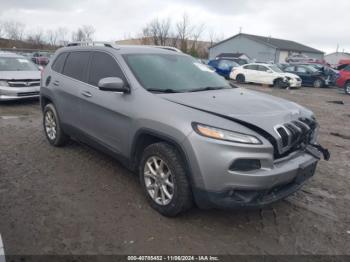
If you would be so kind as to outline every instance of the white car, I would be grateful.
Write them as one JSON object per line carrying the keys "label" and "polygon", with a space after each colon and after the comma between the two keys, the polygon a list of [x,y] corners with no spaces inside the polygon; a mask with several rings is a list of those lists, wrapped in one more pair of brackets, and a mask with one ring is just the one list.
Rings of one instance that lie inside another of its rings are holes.
{"label": "white car", "polygon": [[297,75],[283,72],[282,70],[275,65],[271,64],[251,63],[252,64],[247,64],[239,67],[233,68],[230,74],[230,78],[237,81],[239,83],[249,82],[253,83],[262,84],[272,85],[278,87],[288,87],[297,88],[301,87],[302,80]]}
{"label": "white car", "polygon": [[38,67],[31,61],[25,57],[12,53],[6,53],[2,52],[0,55],[0,101],[15,100],[30,98],[39,98],[41,73]]}

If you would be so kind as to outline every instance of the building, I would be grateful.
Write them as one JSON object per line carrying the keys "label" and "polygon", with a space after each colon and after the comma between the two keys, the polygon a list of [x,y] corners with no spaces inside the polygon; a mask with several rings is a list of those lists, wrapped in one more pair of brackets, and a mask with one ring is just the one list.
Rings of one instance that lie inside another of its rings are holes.
{"label": "building", "polygon": [[324,58],[327,63],[331,65],[337,65],[339,64],[341,60],[346,60],[350,61],[350,53],[342,52],[336,52],[329,54],[325,55],[325,57]]}
{"label": "building", "polygon": [[318,59],[322,60],[324,57],[324,53],[318,50],[293,41],[261,36],[260,36],[241,33],[217,43],[209,48],[209,59],[213,59],[223,53],[243,53],[257,61],[264,62],[285,63],[286,58],[290,55],[295,54],[302,54],[314,59]]}

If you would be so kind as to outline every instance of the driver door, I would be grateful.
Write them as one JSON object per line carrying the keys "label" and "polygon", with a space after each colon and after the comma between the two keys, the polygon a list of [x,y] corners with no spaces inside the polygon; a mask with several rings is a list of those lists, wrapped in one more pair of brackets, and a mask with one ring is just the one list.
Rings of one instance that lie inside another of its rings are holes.
{"label": "driver door", "polygon": [[80,88],[80,119],[82,128],[89,138],[108,149],[118,154],[122,155],[126,155],[126,144],[128,140],[128,133],[130,122],[130,106],[129,102],[130,96],[129,94],[120,93],[108,91],[103,91],[98,88],[98,83],[102,78],[111,77],[119,77],[127,84],[126,78],[116,60],[111,54],[100,51],[96,51],[92,53],[89,65],[87,84]]}

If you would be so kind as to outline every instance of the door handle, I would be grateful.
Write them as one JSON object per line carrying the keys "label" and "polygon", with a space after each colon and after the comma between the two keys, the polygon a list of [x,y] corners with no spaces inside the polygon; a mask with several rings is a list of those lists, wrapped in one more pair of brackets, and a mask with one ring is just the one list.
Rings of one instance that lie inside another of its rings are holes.
{"label": "door handle", "polygon": [[59,81],[57,80],[53,82],[53,85],[58,86],[59,86]]}
{"label": "door handle", "polygon": [[92,97],[92,95],[89,91],[85,91],[81,93],[83,94],[82,95],[88,98]]}

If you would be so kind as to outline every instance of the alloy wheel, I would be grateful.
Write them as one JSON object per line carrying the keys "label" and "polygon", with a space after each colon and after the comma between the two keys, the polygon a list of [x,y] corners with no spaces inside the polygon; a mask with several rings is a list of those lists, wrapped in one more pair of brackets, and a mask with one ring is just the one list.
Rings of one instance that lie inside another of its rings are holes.
{"label": "alloy wheel", "polygon": [[50,140],[54,140],[56,139],[56,135],[57,131],[55,118],[53,112],[51,111],[47,111],[45,115],[45,129],[46,133]]}
{"label": "alloy wheel", "polygon": [[165,206],[169,204],[173,198],[174,194],[174,178],[172,173],[165,161],[160,158],[156,156],[151,156],[146,162],[144,168],[144,179],[146,188],[148,193],[155,202],[159,205]]}
{"label": "alloy wheel", "polygon": [[345,92],[346,94],[350,95],[350,82],[348,82],[347,84],[346,82],[345,88]]}

